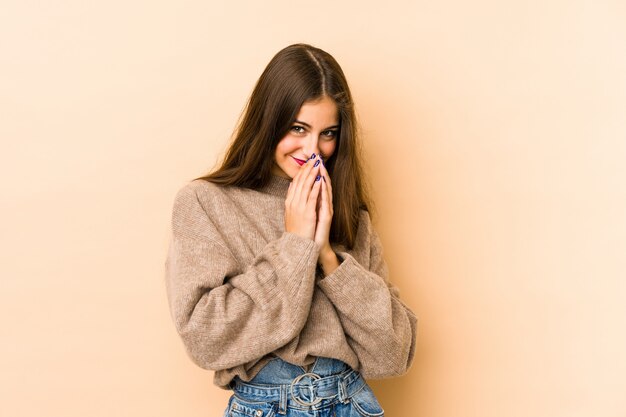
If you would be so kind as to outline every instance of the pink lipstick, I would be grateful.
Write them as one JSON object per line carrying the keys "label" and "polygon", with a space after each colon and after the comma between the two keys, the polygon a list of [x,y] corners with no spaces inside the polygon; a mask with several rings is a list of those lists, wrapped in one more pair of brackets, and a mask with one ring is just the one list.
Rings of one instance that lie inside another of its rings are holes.
{"label": "pink lipstick", "polygon": [[304,160],[299,159],[292,156],[293,159],[301,166],[307,162]]}

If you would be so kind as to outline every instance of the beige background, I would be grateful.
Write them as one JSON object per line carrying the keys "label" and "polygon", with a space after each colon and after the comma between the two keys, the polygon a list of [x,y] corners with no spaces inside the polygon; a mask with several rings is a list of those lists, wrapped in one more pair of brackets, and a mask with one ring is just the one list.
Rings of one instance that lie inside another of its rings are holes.
{"label": "beige background", "polygon": [[307,42],[330,51],[343,66],[355,95],[379,217],[377,221],[393,280],[419,318],[417,360],[404,378],[370,381],[389,417],[551,417],[626,416],[626,272],[626,2],[615,0],[368,2],[359,1],[267,2],[4,0],[0,8],[1,270],[0,416],[221,416],[229,394],[211,385],[213,373],[196,367],[187,357],[173,327],[166,302],[163,273],[173,195],[184,183],[213,166],[223,153],[238,116],[261,70],[279,49],[294,42]]}

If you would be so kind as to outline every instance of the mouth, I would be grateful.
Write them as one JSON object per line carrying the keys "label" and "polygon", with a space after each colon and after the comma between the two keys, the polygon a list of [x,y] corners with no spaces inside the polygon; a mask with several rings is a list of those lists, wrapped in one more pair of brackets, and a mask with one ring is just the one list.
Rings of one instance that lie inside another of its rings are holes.
{"label": "mouth", "polygon": [[301,166],[307,162],[304,160],[299,159],[292,156],[292,157],[296,162],[297,163]]}

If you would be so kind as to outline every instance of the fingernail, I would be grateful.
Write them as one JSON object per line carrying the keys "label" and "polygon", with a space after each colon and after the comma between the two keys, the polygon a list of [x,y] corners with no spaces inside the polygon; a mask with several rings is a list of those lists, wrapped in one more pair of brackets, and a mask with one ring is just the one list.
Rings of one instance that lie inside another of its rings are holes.
{"label": "fingernail", "polygon": [[318,175],[317,174],[316,179],[315,181],[319,181],[321,177],[322,176]]}
{"label": "fingernail", "polygon": [[314,152],[309,159],[313,159],[317,156],[316,155]]}
{"label": "fingernail", "polygon": [[317,160],[314,165],[314,167],[317,167],[319,165],[320,161],[321,160]]}

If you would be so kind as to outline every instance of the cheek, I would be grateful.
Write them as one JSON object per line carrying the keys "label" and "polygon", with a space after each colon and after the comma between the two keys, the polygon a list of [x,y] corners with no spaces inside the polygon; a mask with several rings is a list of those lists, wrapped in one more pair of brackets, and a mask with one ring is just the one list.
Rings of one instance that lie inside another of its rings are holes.
{"label": "cheek", "polygon": [[331,141],[333,142],[329,142],[320,144],[320,149],[322,152],[324,156],[325,154],[328,158],[329,157],[334,153],[336,146],[336,141]]}
{"label": "cheek", "polygon": [[285,158],[285,150],[284,141],[280,141],[277,145],[275,149],[274,155],[274,159],[277,163]]}
{"label": "cheek", "polygon": [[276,148],[275,157],[278,158],[284,159],[286,154],[292,153],[297,147],[296,141],[291,137],[287,135],[278,143]]}

